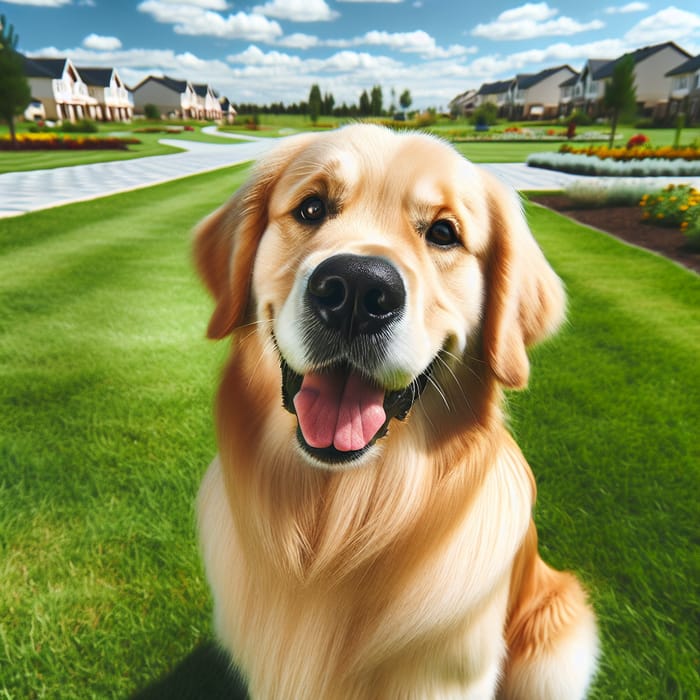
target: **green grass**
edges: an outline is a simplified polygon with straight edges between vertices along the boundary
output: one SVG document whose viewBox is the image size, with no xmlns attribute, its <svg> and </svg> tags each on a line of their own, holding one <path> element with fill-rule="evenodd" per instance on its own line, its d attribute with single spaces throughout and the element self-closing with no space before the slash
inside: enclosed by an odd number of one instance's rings
<svg viewBox="0 0 700 700">
<path fill-rule="evenodd" d="M 207 686 L 222 668 L 210 659 L 210 602 L 196 547 L 193 506 L 198 483 L 215 450 L 211 409 L 218 368 L 226 353 L 226 342 L 213 345 L 202 339 L 211 305 L 192 272 L 189 257 L 191 226 L 228 196 L 244 177 L 245 168 L 234 168 L 90 202 L 0 221 L 0 655 L 0 698 L 125 698 L 139 688 L 148 688 L 139 698 L 182 697 L 186 680 L 200 689 L 198 697 L 219 696 Z M 604 656 L 593 698 L 693 698 L 698 696 L 699 561 L 697 528 L 700 318 L 700 278 L 660 258 L 626 246 L 541 208 L 528 208 L 532 226 L 570 293 L 570 319 L 562 333 L 534 353 L 531 389 L 508 395 L 513 428 L 539 480 L 537 516 L 542 552 L 553 565 L 574 569 L 586 582 L 600 618 Z M 164 686 L 148 684 L 170 672 Z"/>
<path fill-rule="evenodd" d="M 133 133 L 133 131 L 148 124 L 136 122 L 131 124 L 100 124 L 98 136 L 111 134 L 138 138 L 142 143 L 129 146 L 127 150 L 41 151 L 0 151 L 0 173 L 37 170 L 111 161 L 123 160 L 176 153 L 184 150 L 159 143 L 162 139 L 188 140 L 219 144 L 233 147 L 238 141 L 234 139 L 203 134 L 197 125 L 194 132 L 168 133 Z M 6 128 L 0 131 L 0 135 L 7 132 Z M 70 134 L 76 137 L 80 134 Z"/>
</svg>

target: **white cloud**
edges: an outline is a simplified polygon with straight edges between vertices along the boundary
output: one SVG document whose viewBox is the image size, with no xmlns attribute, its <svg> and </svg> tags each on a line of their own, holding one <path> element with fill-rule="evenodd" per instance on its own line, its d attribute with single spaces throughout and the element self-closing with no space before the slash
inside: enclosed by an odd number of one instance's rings
<svg viewBox="0 0 700 700">
<path fill-rule="evenodd" d="M 163 0 L 145 0 L 138 5 L 138 10 L 150 15 L 158 22 L 173 24 L 176 34 L 214 36 L 221 38 L 271 42 L 283 33 L 279 24 L 261 15 L 239 12 L 234 15 L 230 14 L 225 17 L 218 13 L 191 5 L 173 4 Z"/>
<path fill-rule="evenodd" d="M 338 2 L 355 3 L 376 3 L 397 4 L 403 2 L 403 0 L 337 0 Z"/>
<path fill-rule="evenodd" d="M 83 39 L 82 45 L 86 48 L 104 51 L 112 51 L 121 48 L 122 44 L 120 40 L 116 37 L 102 36 L 92 33 Z"/>
<path fill-rule="evenodd" d="M 679 9 L 674 6 L 670 6 L 642 20 L 624 35 L 626 40 L 637 45 L 654 44 L 672 40 L 676 41 L 687 39 L 696 38 L 700 27 L 700 14 L 694 13 Z"/>
<path fill-rule="evenodd" d="M 604 11 L 607 14 L 623 14 L 646 11 L 649 7 L 648 3 L 642 2 L 631 2 L 622 6 L 614 6 L 606 7 Z"/>
<path fill-rule="evenodd" d="M 519 7 L 504 11 L 493 22 L 477 25 L 471 33 L 475 36 L 495 40 L 514 40 L 529 39 L 547 36 L 571 35 L 582 32 L 599 29 L 605 26 L 602 21 L 596 20 L 583 24 L 569 17 L 556 17 L 558 10 L 549 7 L 545 1 L 541 3 L 527 3 Z"/>
<path fill-rule="evenodd" d="M 268 16 L 291 21 L 300 22 L 330 21 L 339 17 L 339 14 L 331 9 L 324 0 L 272 0 L 263 5 L 254 7 L 252 11 L 256 14 Z"/>
<path fill-rule="evenodd" d="M 259 66 L 292 67 L 299 67 L 302 63 L 302 59 L 298 57 L 276 51 L 264 52 L 254 45 L 251 45 L 244 51 L 238 54 L 227 56 L 227 62 L 234 64 L 239 63 L 244 65 Z"/>
<path fill-rule="evenodd" d="M 190 6 L 204 9 L 222 11 L 228 9 L 228 3 L 224 0 L 160 0 L 165 4 Z"/>
<path fill-rule="evenodd" d="M 52 8 L 60 7 L 71 4 L 71 0 L 5 0 L 5 2 L 9 4 L 24 5 L 44 7 L 54 7 Z"/>
<path fill-rule="evenodd" d="M 275 43 L 278 45 L 290 48 L 294 48 L 304 50 L 315 47 L 320 45 L 320 40 L 317 36 L 300 33 L 294 33 L 284 37 Z"/>
</svg>

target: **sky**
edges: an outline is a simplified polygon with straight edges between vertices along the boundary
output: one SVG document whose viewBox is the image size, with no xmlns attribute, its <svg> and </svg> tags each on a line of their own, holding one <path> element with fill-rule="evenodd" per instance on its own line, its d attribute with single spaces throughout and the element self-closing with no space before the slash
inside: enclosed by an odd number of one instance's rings
<svg viewBox="0 0 700 700">
<path fill-rule="evenodd" d="M 381 85 L 386 107 L 406 89 L 410 90 L 414 108 L 445 108 L 455 95 L 485 83 L 564 64 L 580 71 L 587 58 L 615 58 L 627 51 L 671 40 L 693 55 L 700 54 L 700 4 L 695 0 L 647 0 L 614 4 L 615 0 L 520 2 L 516 0 L 472 3 L 462 0 L 124 0 L 0 0 L 0 11 L 19 36 L 19 50 L 31 56 L 68 57 L 78 66 L 114 66 L 130 87 L 150 74 L 208 83 L 234 103 L 292 103 L 307 100 L 311 85 L 317 83 L 323 93 L 332 92 L 337 105 L 357 103 L 361 92 Z"/>
</svg>

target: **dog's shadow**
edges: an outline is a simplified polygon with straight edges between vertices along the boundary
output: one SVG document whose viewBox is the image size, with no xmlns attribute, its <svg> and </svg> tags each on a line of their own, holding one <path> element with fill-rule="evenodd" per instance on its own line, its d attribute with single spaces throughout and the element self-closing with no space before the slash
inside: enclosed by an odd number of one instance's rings
<svg viewBox="0 0 700 700">
<path fill-rule="evenodd" d="M 132 700 L 250 700 L 244 683 L 231 667 L 225 654 L 213 643 L 207 643 L 195 649 L 165 676 L 131 696 Z"/>
</svg>

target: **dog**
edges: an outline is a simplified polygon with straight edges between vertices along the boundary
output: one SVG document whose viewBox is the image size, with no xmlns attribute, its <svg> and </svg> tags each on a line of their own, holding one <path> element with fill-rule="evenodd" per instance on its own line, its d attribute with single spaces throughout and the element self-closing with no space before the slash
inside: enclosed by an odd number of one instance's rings
<svg viewBox="0 0 700 700">
<path fill-rule="evenodd" d="M 215 402 L 219 453 L 205 475 L 198 498 L 198 525 L 206 573 L 213 594 L 216 634 L 245 678 L 253 700 L 337 700 L 499 698 L 570 700 L 584 697 L 595 672 L 598 653 L 596 618 L 575 576 L 553 570 L 539 558 L 532 510 L 536 491 L 531 469 L 503 423 L 502 390 L 526 387 L 530 372 L 526 348 L 554 332 L 565 316 L 565 290 L 529 231 L 517 195 L 434 136 L 357 123 L 328 133 L 290 136 L 256 164 L 248 181 L 195 231 L 194 262 L 215 303 L 206 334 L 214 340 L 232 336 L 232 348 Z"/>
</svg>

